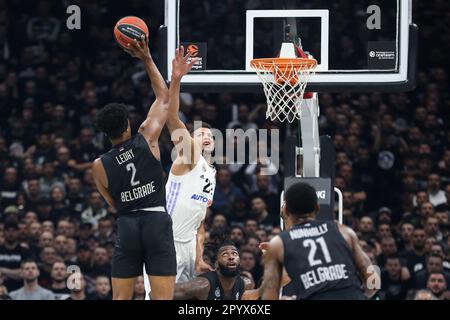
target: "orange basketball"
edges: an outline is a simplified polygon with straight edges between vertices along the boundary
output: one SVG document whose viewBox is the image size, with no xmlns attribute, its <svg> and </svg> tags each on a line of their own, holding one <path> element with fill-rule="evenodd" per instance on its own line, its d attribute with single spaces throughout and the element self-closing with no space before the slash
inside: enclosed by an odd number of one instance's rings
<svg viewBox="0 0 450 320">
<path fill-rule="evenodd" d="M 129 43 L 133 42 L 135 38 L 137 40 L 141 39 L 141 36 L 145 34 L 148 39 L 149 33 L 148 28 L 145 22 L 141 19 L 137 17 L 133 16 L 128 16 L 119 20 L 116 24 L 114 28 L 114 35 L 117 42 L 122 48 L 127 49 Z"/>
</svg>

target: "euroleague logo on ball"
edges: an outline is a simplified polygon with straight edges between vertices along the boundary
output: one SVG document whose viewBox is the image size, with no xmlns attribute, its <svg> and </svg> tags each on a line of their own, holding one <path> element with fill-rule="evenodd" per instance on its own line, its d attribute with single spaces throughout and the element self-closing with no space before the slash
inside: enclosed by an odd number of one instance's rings
<svg viewBox="0 0 450 320">
<path fill-rule="evenodd" d="M 187 51 L 192 57 L 196 57 L 198 55 L 199 51 L 199 49 L 197 45 L 192 44 L 187 47 Z"/>
</svg>

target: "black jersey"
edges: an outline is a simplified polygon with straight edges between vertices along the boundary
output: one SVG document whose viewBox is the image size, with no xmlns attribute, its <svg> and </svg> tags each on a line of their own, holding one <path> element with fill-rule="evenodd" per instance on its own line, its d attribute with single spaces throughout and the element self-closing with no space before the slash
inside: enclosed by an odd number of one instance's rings
<svg viewBox="0 0 450 320">
<path fill-rule="evenodd" d="M 114 201 L 115 206 L 119 214 L 131 212 L 129 211 L 153 207 L 165 207 L 165 189 L 162 165 L 153 155 L 144 136 L 139 133 L 137 135 L 122 143 L 113 147 L 109 152 L 100 157 L 105 169 L 108 180 L 108 190 Z"/>
<path fill-rule="evenodd" d="M 243 294 L 245 290 L 245 283 L 242 277 L 238 275 L 232 290 L 231 296 L 226 296 L 221 285 L 219 278 L 216 271 L 211 271 L 198 276 L 206 278 L 210 284 L 210 290 L 208 294 L 207 300 L 241 300 Z"/>
<path fill-rule="evenodd" d="M 328 298 L 331 291 L 342 292 L 342 289 L 356 290 L 362 297 L 362 292 L 360 280 L 355 268 L 353 254 L 347 243 L 341 234 L 336 223 L 332 221 L 315 221 L 295 226 L 291 229 L 280 234 L 284 247 L 284 265 L 291 280 L 290 288 L 291 294 L 295 293 L 298 299 L 320 299 L 320 294 L 326 294 Z M 342 297 L 337 296 L 330 299 L 339 299 Z"/>
</svg>

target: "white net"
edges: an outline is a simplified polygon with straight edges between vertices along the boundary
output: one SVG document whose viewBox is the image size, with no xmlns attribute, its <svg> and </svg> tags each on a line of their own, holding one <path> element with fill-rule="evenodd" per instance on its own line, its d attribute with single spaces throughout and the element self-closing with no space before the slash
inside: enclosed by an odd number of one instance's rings
<svg viewBox="0 0 450 320">
<path fill-rule="evenodd" d="M 272 121 L 277 120 L 281 122 L 287 121 L 291 123 L 296 120 L 300 120 L 301 107 L 304 97 L 305 90 L 311 76 L 315 71 L 317 64 L 317 60 L 304 58 L 290 59 L 275 58 L 271 59 L 254 59 L 251 64 L 262 82 L 267 100 L 267 107 L 266 118 Z"/>
</svg>

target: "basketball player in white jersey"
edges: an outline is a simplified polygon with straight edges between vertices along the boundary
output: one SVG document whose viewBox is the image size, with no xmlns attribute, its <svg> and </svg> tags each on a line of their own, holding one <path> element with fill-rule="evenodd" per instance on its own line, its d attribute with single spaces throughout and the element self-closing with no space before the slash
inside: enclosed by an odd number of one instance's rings
<svg viewBox="0 0 450 320">
<path fill-rule="evenodd" d="M 172 165 L 166 186 L 166 193 L 167 211 L 172 218 L 177 262 L 177 270 L 176 283 L 186 282 L 194 278 L 198 274 L 214 270 L 211 266 L 202 260 L 205 234 L 204 223 L 207 207 L 211 206 L 216 183 L 215 178 L 216 170 L 210 165 L 211 155 L 214 150 L 214 141 L 210 126 L 204 123 L 192 132 L 192 136 L 179 117 L 180 84 L 181 78 L 191 70 L 193 63 L 189 61 L 190 54 L 184 55 L 184 48 L 176 49 L 176 56 L 172 63 L 173 67 L 171 85 L 169 92 L 169 107 L 168 118 L 166 123 L 177 151 L 177 156 Z M 146 284 L 146 292 L 150 290 Z"/>
<path fill-rule="evenodd" d="M 216 171 L 210 164 L 212 152 L 214 151 L 214 141 L 210 126 L 204 123 L 193 131 L 191 136 L 185 125 L 179 118 L 179 98 L 181 78 L 191 70 L 193 64 L 188 62 L 189 54 L 184 57 L 184 48 L 182 47 L 176 51 L 176 56 L 173 62 L 173 69 L 171 83 L 171 88 L 169 92 L 169 115 L 166 123 L 177 150 L 177 156 L 171 168 L 166 188 L 167 211 L 172 216 L 174 237 L 177 256 L 177 282 L 185 282 L 194 278 L 197 273 L 211 271 L 212 267 L 203 261 L 203 245 L 205 234 L 204 223 L 207 207 L 211 206 L 216 183 L 215 177 Z"/>
</svg>

